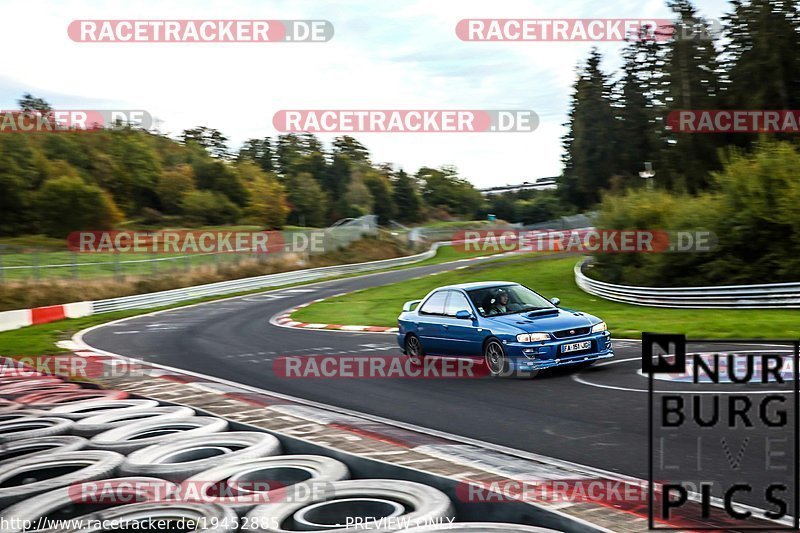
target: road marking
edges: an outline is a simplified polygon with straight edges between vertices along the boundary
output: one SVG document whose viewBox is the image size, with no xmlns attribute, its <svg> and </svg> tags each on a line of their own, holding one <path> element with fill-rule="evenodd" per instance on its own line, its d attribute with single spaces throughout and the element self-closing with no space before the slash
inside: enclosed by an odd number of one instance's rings
<svg viewBox="0 0 800 533">
<path fill-rule="evenodd" d="M 581 377 L 581 374 L 588 372 L 593 372 L 592 368 L 579 371 L 571 376 L 573 380 L 584 385 L 601 388 L 626 392 L 648 393 L 648 389 L 641 389 L 596 383 L 588 381 Z M 653 393 L 670 394 L 738 394 L 738 391 L 711 391 L 679 390 L 662 390 L 654 389 Z M 634 357 L 626 359 L 617 360 L 601 363 L 594 365 L 594 369 L 606 366 L 634 361 L 641 361 L 641 357 Z M 770 390 L 766 391 L 748 391 L 748 394 L 776 394 L 786 392 L 785 390 Z M 768 344 L 764 344 L 764 346 L 773 346 Z"/>
</svg>

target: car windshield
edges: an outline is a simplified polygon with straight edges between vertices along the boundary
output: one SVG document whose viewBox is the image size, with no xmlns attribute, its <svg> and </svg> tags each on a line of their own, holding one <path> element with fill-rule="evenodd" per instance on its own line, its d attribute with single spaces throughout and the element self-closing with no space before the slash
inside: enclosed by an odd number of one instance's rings
<svg viewBox="0 0 800 533">
<path fill-rule="evenodd" d="M 469 296 L 479 313 L 484 317 L 505 315 L 542 310 L 550 310 L 556 308 L 553 304 L 537 293 L 523 286 L 514 284 L 490 287 L 468 291 Z"/>
</svg>

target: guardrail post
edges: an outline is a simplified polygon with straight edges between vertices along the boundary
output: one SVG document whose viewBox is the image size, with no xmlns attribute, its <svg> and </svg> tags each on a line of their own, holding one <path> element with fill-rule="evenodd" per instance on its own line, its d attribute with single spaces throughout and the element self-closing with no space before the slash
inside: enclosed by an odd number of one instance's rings
<svg viewBox="0 0 800 533">
<path fill-rule="evenodd" d="M 37 281 L 39 281 L 41 276 L 40 270 L 39 259 L 39 254 L 38 250 L 34 250 L 32 255 L 33 255 L 34 278 Z"/>
</svg>

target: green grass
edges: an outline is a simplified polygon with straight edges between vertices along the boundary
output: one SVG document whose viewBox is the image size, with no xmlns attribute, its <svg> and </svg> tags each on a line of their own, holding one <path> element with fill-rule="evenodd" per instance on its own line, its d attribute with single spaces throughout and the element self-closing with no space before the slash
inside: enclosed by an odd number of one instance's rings
<svg viewBox="0 0 800 533">
<path fill-rule="evenodd" d="M 19 253 L 1 253 L 0 266 L 4 267 L 2 281 L 19 281 L 27 279 L 94 279 L 100 277 L 111 277 L 117 274 L 128 276 L 151 275 L 169 272 L 181 272 L 191 268 L 217 264 L 234 263 L 239 259 L 252 257 L 252 254 L 234 254 L 230 253 L 210 254 L 166 254 L 130 253 L 120 254 L 115 258 L 114 254 L 106 253 L 78 253 L 66 251 L 35 251 Z"/>
<path fill-rule="evenodd" d="M 587 294 L 575 286 L 573 270 L 578 258 L 540 259 L 522 262 L 513 260 L 482 263 L 467 269 L 450 271 L 390 285 L 368 289 L 323 301 L 301 309 L 292 316 L 302 322 L 387 326 L 396 326 L 396 320 L 402 305 L 406 301 L 422 298 L 428 291 L 442 285 L 473 281 L 506 280 L 525 284 L 547 297 L 560 297 L 563 307 L 578 309 L 599 316 L 608 323 L 613 335 L 618 338 L 639 338 L 643 331 L 684 333 L 693 338 L 797 338 L 800 332 L 800 312 L 793 310 L 728 310 L 706 309 L 667 309 L 636 306 L 612 302 Z"/>
</svg>

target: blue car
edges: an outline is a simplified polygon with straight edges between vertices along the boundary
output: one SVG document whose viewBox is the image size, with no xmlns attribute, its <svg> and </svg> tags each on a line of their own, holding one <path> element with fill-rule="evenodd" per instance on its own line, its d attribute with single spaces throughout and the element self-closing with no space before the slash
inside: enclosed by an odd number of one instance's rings
<svg viewBox="0 0 800 533">
<path fill-rule="evenodd" d="M 495 376 L 508 375 L 516 372 L 534 375 L 537 371 L 564 365 L 589 365 L 599 360 L 613 357 L 612 342 L 605 322 L 594 316 L 578 311 L 560 308 L 558 298 L 549 300 L 525 286 L 510 282 L 476 282 L 440 287 L 430 292 L 424 299 L 406 302 L 398 319 L 399 332 L 396 339 L 406 355 L 418 361 L 428 355 L 437 356 L 483 358 L 490 374 Z"/>
</svg>

